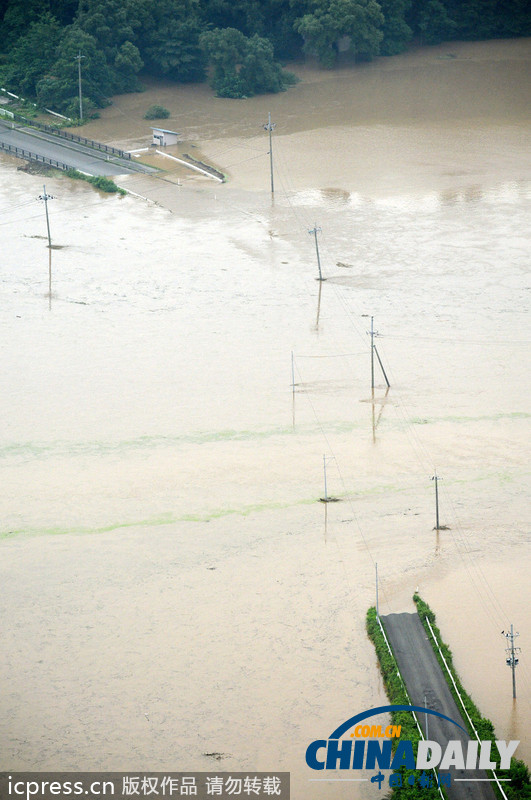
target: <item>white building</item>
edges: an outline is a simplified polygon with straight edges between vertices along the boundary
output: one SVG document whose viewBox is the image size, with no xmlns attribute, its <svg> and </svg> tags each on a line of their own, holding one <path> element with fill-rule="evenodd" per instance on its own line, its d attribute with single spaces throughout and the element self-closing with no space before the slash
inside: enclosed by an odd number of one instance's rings
<svg viewBox="0 0 531 800">
<path fill-rule="evenodd" d="M 153 137 L 152 144 L 160 146 L 168 146 L 172 145 L 177 144 L 178 140 L 179 133 L 159 128 L 152 127 Z"/>
</svg>

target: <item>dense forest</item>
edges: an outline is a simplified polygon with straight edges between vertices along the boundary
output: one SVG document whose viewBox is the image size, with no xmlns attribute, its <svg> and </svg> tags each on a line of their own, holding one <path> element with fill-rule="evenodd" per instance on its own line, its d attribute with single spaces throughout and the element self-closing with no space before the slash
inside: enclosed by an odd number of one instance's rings
<svg viewBox="0 0 531 800">
<path fill-rule="evenodd" d="M 454 39 L 468 40 L 531 35 L 530 0 L 0 0 L 0 78 L 3 86 L 73 117 L 78 117 L 78 62 L 81 55 L 83 87 L 87 113 L 107 104 L 110 95 L 140 90 L 139 73 L 144 72 L 182 82 L 210 80 L 218 96 L 239 97 L 283 90 L 295 79 L 279 65 L 307 54 L 315 56 L 323 67 L 332 68 L 339 56 L 368 61 L 378 55 L 390 56 L 404 51 L 412 41 L 431 44 Z"/>
</svg>

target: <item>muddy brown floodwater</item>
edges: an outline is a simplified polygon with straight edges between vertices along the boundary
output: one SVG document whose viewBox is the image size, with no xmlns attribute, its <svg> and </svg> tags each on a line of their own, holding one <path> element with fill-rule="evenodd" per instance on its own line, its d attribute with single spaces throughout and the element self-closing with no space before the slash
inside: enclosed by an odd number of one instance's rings
<svg viewBox="0 0 531 800">
<path fill-rule="evenodd" d="M 470 44 L 453 43 L 331 73 L 300 66 L 301 83 L 283 95 L 239 101 L 216 100 L 207 87 L 150 86 L 144 94 L 122 96 L 85 130 L 88 136 L 129 147 L 147 147 L 149 130 L 142 113 L 155 99 L 173 111 L 165 126 L 181 131 L 184 143 L 168 151 L 208 160 L 230 177 L 223 185 L 173 166 L 165 175 L 118 177 L 119 184 L 149 199 L 107 197 L 78 182 L 47 176 L 52 234 L 52 297 L 48 296 L 49 267 L 41 193 L 43 178 L 15 171 L 17 161 L 1 157 L 1 348 L 2 378 L 0 597 L 3 631 L 0 769 L 18 770 L 290 770 L 295 800 L 373 796 L 357 784 L 314 784 L 304 761 L 306 746 L 357 712 L 386 702 L 373 650 L 364 633 L 365 611 L 374 601 L 375 562 L 379 563 L 381 611 L 411 611 L 414 588 L 434 607 L 464 683 L 501 738 L 520 738 L 519 756 L 531 760 L 527 722 L 531 702 L 528 521 L 529 335 L 527 311 L 529 248 L 529 40 Z M 519 634 L 518 700 L 513 702 L 501 631 L 513 623 Z M 376 345 L 392 386 L 388 393 L 377 364 L 375 393 L 370 390 L 369 316 L 380 334 Z M 267 111 L 274 122 L 275 198 L 269 192 Z M 434 469 L 440 476 L 441 532 L 434 533 Z M 323 505 L 323 453 L 327 459 L 328 492 L 342 501 Z M 318 284 L 313 225 L 317 224 L 324 282 Z"/>
</svg>

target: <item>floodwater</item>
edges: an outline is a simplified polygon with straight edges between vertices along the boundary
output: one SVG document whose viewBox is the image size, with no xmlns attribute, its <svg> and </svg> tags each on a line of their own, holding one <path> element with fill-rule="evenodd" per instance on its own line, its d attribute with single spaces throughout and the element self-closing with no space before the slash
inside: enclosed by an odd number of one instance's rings
<svg viewBox="0 0 531 800">
<path fill-rule="evenodd" d="M 0 768 L 12 770 L 290 770 L 295 799 L 372 797 L 364 786 L 310 783 L 303 757 L 308 744 L 357 712 L 386 702 L 372 647 L 364 633 L 364 612 L 375 600 L 375 563 L 380 577 L 379 606 L 384 613 L 411 610 L 415 588 L 433 606 L 465 685 L 502 738 L 521 738 L 518 756 L 531 760 L 527 721 L 531 703 L 529 549 L 527 510 L 529 401 L 528 354 L 529 169 L 528 150 L 529 41 L 444 45 L 334 74 L 300 66 L 301 83 L 282 96 L 238 102 L 215 100 L 206 87 L 166 87 L 120 98 L 87 128 L 87 135 L 131 147 L 148 146 L 144 109 L 157 99 L 174 112 L 166 127 L 182 131 L 187 143 L 174 148 L 211 162 L 230 177 L 225 185 L 177 168 L 165 175 L 120 177 L 118 183 L 149 199 L 107 197 L 78 182 L 46 177 L 52 235 L 51 298 L 41 177 L 18 172 L 12 158 L 0 159 L 2 422 L 0 449 L 1 591 L 3 634 Z M 512 622 L 521 635 L 515 704 L 501 634 Z M 377 349 L 392 387 L 388 391 L 376 360 L 374 395 L 370 383 L 369 317 L 374 316 Z M 275 196 L 271 199 L 267 134 L 261 128 L 270 109 L 274 118 Z M 434 469 L 439 476 L 441 531 L 435 533 Z M 313 226 L 317 225 L 324 282 L 318 282 Z M 328 492 L 342 501 L 323 505 L 325 454 Z"/>
</svg>

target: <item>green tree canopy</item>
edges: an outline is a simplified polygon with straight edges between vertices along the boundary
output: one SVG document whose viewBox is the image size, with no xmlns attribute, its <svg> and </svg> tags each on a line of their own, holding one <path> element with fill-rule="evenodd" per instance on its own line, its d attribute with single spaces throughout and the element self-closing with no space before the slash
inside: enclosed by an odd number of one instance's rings
<svg viewBox="0 0 531 800">
<path fill-rule="evenodd" d="M 26 34 L 19 38 L 13 50 L 7 73 L 7 83 L 16 86 L 23 95 L 35 96 L 37 84 L 50 69 L 56 58 L 56 51 L 64 32 L 58 21 L 49 13 L 45 13 L 41 18 L 30 24 Z"/>
<path fill-rule="evenodd" d="M 100 52 L 104 55 L 108 68 L 111 93 L 129 92 L 137 90 L 139 86 L 136 75 L 143 66 L 143 61 L 135 43 L 141 23 L 135 12 L 135 6 L 130 2 L 119 0 L 80 0 L 75 22 L 76 26 L 94 39 Z"/>
<path fill-rule="evenodd" d="M 144 65 L 139 52 L 138 48 L 129 41 L 125 41 L 120 47 L 114 58 L 114 67 L 113 92 L 129 92 L 136 91 L 139 86 L 137 74 Z"/>
<path fill-rule="evenodd" d="M 219 96 L 234 97 L 242 97 L 245 93 L 243 83 L 239 76 L 239 69 L 246 50 L 246 36 L 240 31 L 231 27 L 222 29 L 214 29 L 203 33 L 200 38 L 200 44 L 203 49 L 208 60 L 214 69 L 211 82 L 212 87 Z"/>
<path fill-rule="evenodd" d="M 287 83 L 286 74 L 274 59 L 274 48 L 270 41 L 255 34 L 249 38 L 246 44 L 246 50 L 240 70 L 240 77 L 244 83 L 247 95 L 266 93 L 275 93 L 285 90 Z"/>
<path fill-rule="evenodd" d="M 120 47 L 126 42 L 135 43 L 137 32 L 140 27 L 140 20 L 133 14 L 134 6 L 130 3 L 119 0 L 79 0 L 79 6 L 75 21 L 77 26 L 95 39 L 98 46 L 105 56 L 108 63 L 112 64 Z"/>
<path fill-rule="evenodd" d="M 283 71 L 280 65 L 274 61 L 274 51 L 272 43 L 256 34 L 251 37 L 247 37 L 239 31 L 233 28 L 209 30 L 201 35 L 200 42 L 213 69 L 211 84 L 218 96 L 225 97 L 239 98 L 261 93 L 282 91 L 295 81 L 294 77 Z"/>
<path fill-rule="evenodd" d="M 37 96 L 39 103 L 65 112 L 70 116 L 79 116 L 78 89 L 78 65 L 76 57 L 80 53 L 84 55 L 82 62 L 83 86 L 83 96 L 98 106 L 104 106 L 112 90 L 111 75 L 103 55 L 99 49 L 95 38 L 79 29 L 75 24 L 68 27 L 57 49 L 57 57 L 49 72 L 37 84 Z"/>
<path fill-rule="evenodd" d="M 50 11 L 50 5 L 48 0 L 26 0 L 26 2 L 20 2 L 20 0 L 8 0 L 5 9 L 2 22 L 2 37 L 6 45 L 12 45 L 21 36 L 27 33 L 28 27 L 31 23 L 35 22 L 45 14 Z"/>
<path fill-rule="evenodd" d="M 100 106 L 111 93 L 138 90 L 137 76 L 142 67 L 153 74 L 181 81 L 204 80 L 207 60 L 211 67 L 212 84 L 219 95 L 234 97 L 279 90 L 289 85 L 289 78 L 276 61 L 297 57 L 303 52 L 316 55 L 323 66 L 333 67 L 339 50 L 346 46 L 357 60 L 402 52 L 415 36 L 425 45 L 455 38 L 471 39 L 531 35 L 530 0 L 0 0 L 0 75 L 10 90 L 27 95 L 35 94 L 53 108 L 75 106 L 77 67 L 74 58 L 79 51 L 83 56 L 83 94 Z"/>
<path fill-rule="evenodd" d="M 378 54 L 383 35 L 381 30 L 384 20 L 380 5 L 376 0 L 311 0 L 311 12 L 305 14 L 295 22 L 295 28 L 305 40 L 304 50 L 309 53 L 316 54 L 323 66 L 332 67 L 337 60 L 338 42 L 342 37 L 349 37 L 349 50 L 356 55 L 365 58 L 371 58 Z"/>
<path fill-rule="evenodd" d="M 451 19 L 445 6 L 441 0 L 428 0 L 422 4 L 419 15 L 418 22 L 418 26 L 423 42 L 429 44 L 437 44 L 449 38 L 456 27 L 455 22 Z"/>
<path fill-rule="evenodd" d="M 148 70 L 182 82 L 205 80 L 205 55 L 199 44 L 199 37 L 202 30 L 201 10 L 199 0 L 159 0 L 155 3 L 148 3 L 144 0 L 134 0 L 136 7 L 135 12 L 141 22 L 137 43 Z"/>
<path fill-rule="evenodd" d="M 411 5 L 411 0 L 378 0 L 380 6 L 384 17 L 384 22 L 382 27 L 383 39 L 380 48 L 380 54 L 388 56 L 394 55 L 404 51 L 411 40 L 413 35 L 411 29 L 405 20 L 405 16 Z"/>
</svg>

